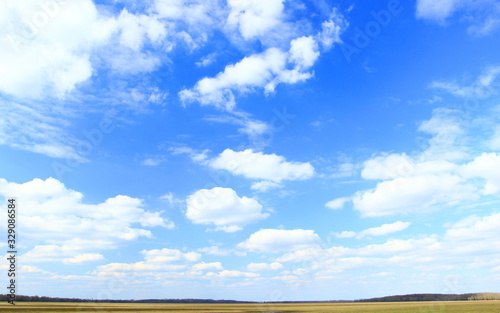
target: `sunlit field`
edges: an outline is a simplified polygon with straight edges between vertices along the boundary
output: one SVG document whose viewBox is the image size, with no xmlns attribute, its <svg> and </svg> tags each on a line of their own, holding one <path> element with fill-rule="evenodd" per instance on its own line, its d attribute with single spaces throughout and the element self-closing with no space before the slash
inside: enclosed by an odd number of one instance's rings
<svg viewBox="0 0 500 313">
<path fill-rule="evenodd" d="M 175 313 L 214 312 L 220 313 L 231 312 L 265 313 L 306 312 L 319 312 L 324 313 L 333 312 L 351 312 L 355 313 L 368 312 L 401 313 L 416 313 L 448 312 L 452 313 L 500 312 L 500 301 L 491 301 L 413 302 L 371 303 L 319 303 L 279 304 L 266 303 L 262 304 L 129 304 L 125 303 L 115 304 L 73 303 L 34 303 L 24 302 L 18 303 L 14 306 L 5 303 L 0 305 L 0 312 L 123 312 L 170 312 Z"/>
</svg>

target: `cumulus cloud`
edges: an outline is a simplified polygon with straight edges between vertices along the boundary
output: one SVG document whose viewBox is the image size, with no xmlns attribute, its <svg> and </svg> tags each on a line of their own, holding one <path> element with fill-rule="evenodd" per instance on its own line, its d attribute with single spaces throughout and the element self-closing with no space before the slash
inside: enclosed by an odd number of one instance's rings
<svg viewBox="0 0 500 313">
<path fill-rule="evenodd" d="M 488 216 L 480 217 L 473 215 L 451 225 L 444 235 L 446 239 L 454 241 L 466 241 L 488 239 L 494 238 L 498 239 L 500 234 L 500 213 L 495 213 Z"/>
<path fill-rule="evenodd" d="M 210 270 L 222 270 L 222 266 L 220 262 L 215 262 L 209 263 L 201 262 L 201 254 L 191 251 L 185 252 L 175 249 L 162 248 L 164 249 L 141 250 L 144 260 L 132 263 L 110 263 L 98 266 L 93 273 L 99 277 L 118 276 L 136 276 L 144 278 L 146 276 L 155 279 L 189 279 L 200 278 L 203 271 Z"/>
<path fill-rule="evenodd" d="M 0 99 L 8 114 L 2 114 L 0 128 L 16 129 L 15 134 L 0 130 L 0 143 L 57 158 L 66 158 L 82 162 L 86 160 L 77 149 L 82 143 L 71 136 L 57 135 L 69 132 L 73 114 L 56 114 L 53 106 L 69 98 L 77 103 L 86 97 L 87 88 L 94 83 L 91 78 L 106 75 L 106 79 L 95 81 L 120 81 L 120 87 L 107 85 L 91 95 L 96 101 L 122 98 L 135 104 L 152 103 L 164 98 L 165 94 L 156 90 L 150 95 L 127 86 L 126 78 L 154 71 L 168 60 L 168 53 L 175 48 L 193 51 L 209 43 L 217 31 L 228 38 L 231 44 L 240 45 L 242 40 L 259 40 L 264 48 L 255 50 L 213 77 L 201 78 L 192 89 L 184 89 L 179 94 L 183 102 L 196 101 L 202 104 L 212 104 L 229 111 L 233 110 L 236 104 L 235 91 L 242 93 L 263 89 L 267 93 L 273 92 L 279 83 L 294 84 L 308 79 L 314 75 L 310 70 L 320 54 L 318 41 L 325 50 L 339 39 L 341 15 L 337 13 L 331 15 L 317 35 L 308 27 L 298 28 L 285 22 L 292 7 L 287 11 L 283 0 L 264 1 L 260 0 L 245 1 L 155 0 L 141 6 L 142 12 L 126 5 L 115 14 L 89 0 L 61 1 L 57 0 L 41 2 L 36 0 L 25 1 L 21 4 L 16 1 L 10 0 L 5 2 L 0 18 Z M 256 120 L 242 119 L 239 131 L 253 138 L 269 131 L 269 125 Z M 199 67 L 213 63 L 214 53 L 199 62 Z M 20 107 L 24 112 L 21 118 L 12 112 L 19 112 Z M 235 30 L 242 36 L 234 39 Z M 151 159 L 146 164 L 158 163 Z"/>
<path fill-rule="evenodd" d="M 224 270 L 217 273 L 213 272 L 206 273 L 206 277 L 212 279 L 222 279 L 241 278 L 252 278 L 259 277 L 260 275 L 256 273 L 252 273 L 239 271 L 235 270 Z"/>
<path fill-rule="evenodd" d="M 203 263 L 199 263 L 192 266 L 191 269 L 195 271 L 216 270 L 223 270 L 222 264 L 219 262 L 215 262 L 209 263 L 201 262 Z"/>
<path fill-rule="evenodd" d="M 183 261 L 190 262 L 195 262 L 200 260 L 201 256 L 199 253 L 193 252 L 184 253 L 178 250 L 163 248 L 165 249 L 142 250 L 141 252 L 144 256 L 145 261 L 149 263 L 160 263 L 185 262 Z"/>
<path fill-rule="evenodd" d="M 61 261 L 61 257 L 67 257 L 66 260 L 71 260 L 75 258 L 81 251 L 81 247 L 76 246 L 72 246 L 46 245 L 36 245 L 30 250 L 23 254 L 23 259 L 29 262 L 46 262 Z"/>
<path fill-rule="evenodd" d="M 473 178 L 481 178 L 486 181 L 483 190 L 484 195 L 496 194 L 500 192 L 500 154 L 496 153 L 483 153 L 468 164 L 464 165 L 462 169 L 462 173 L 468 177 Z"/>
<path fill-rule="evenodd" d="M 104 258 L 101 254 L 93 253 L 89 253 L 87 254 L 83 254 L 70 258 L 65 258 L 61 261 L 65 264 L 77 264 L 89 262 L 99 261 L 104 259 Z"/>
<path fill-rule="evenodd" d="M 320 242 L 319 236 L 312 230 L 297 229 L 291 230 L 269 229 L 262 229 L 252 234 L 247 240 L 246 240 L 238 244 L 237 247 L 247 250 L 257 252 L 273 253 L 303 249 L 313 246 L 318 246 Z"/>
<path fill-rule="evenodd" d="M 366 191 L 357 192 L 353 198 L 353 207 L 365 217 L 388 216 L 398 214 L 404 214 L 422 212 L 430 209 L 435 205 L 450 205 L 455 204 L 462 200 L 472 200 L 476 198 L 474 185 L 464 184 L 464 179 L 455 175 L 445 174 L 443 175 L 424 175 L 412 177 L 402 177 L 378 183 L 374 189 Z"/>
<path fill-rule="evenodd" d="M 119 37 L 120 44 L 131 49 L 138 51 L 142 49 L 147 39 L 152 42 L 158 42 L 165 38 L 166 34 L 166 30 L 165 25 L 160 22 L 157 18 L 141 14 L 141 15 L 130 14 L 125 8 L 117 19 L 118 23 L 121 27 L 121 31 Z"/>
<path fill-rule="evenodd" d="M 420 175 L 446 173 L 454 170 L 458 168 L 456 164 L 443 160 L 436 160 L 420 162 L 416 162 L 403 152 L 402 154 L 387 154 L 370 159 L 364 162 L 361 174 L 362 178 L 378 180 L 391 179 L 402 177 L 408 177 Z"/>
<path fill-rule="evenodd" d="M 110 198 L 99 204 L 87 204 L 83 202 L 84 195 L 79 192 L 69 189 L 61 182 L 53 178 L 49 178 L 45 180 L 37 179 L 24 183 L 19 184 L 0 179 L 0 194 L 5 197 L 13 195 L 23 199 L 24 208 L 20 214 L 23 221 L 20 227 L 22 227 L 27 243 L 45 243 L 27 252 L 27 257 L 59 259 L 66 256 L 66 262 L 81 261 L 97 254 L 82 254 L 81 251 L 93 251 L 112 248 L 126 241 L 134 240 L 140 237 L 153 237 L 152 232 L 146 228 L 157 227 L 170 228 L 174 227 L 172 222 L 161 216 L 161 212 L 152 212 L 143 210 L 143 200 L 122 195 Z"/>
<path fill-rule="evenodd" d="M 77 115 L 72 102 L 79 103 L 80 91 L 88 85 L 92 75 L 99 73 L 102 67 L 121 73 L 131 70 L 135 73 L 146 70 L 153 70 L 161 63 L 158 58 L 142 51 L 146 43 L 157 44 L 165 38 L 165 31 L 162 23 L 152 16 L 131 14 L 125 9 L 116 17 L 103 12 L 90 0 L 61 1 L 57 0 L 49 1 L 28 0 L 21 3 L 9 0 L 4 2 L 0 16 L 0 101 L 1 105 L 0 132 L 2 144 L 55 158 L 65 158 L 82 162 L 87 161 L 79 150 L 84 148 L 86 143 L 71 136 L 69 129 L 72 118 Z M 100 97 L 99 92 L 94 92 L 92 97 Z"/>
<path fill-rule="evenodd" d="M 198 251 L 208 255 L 226 256 L 230 254 L 231 254 L 232 251 L 228 249 L 219 248 L 221 247 L 215 245 L 215 246 L 204 247 L 197 250 Z"/>
<path fill-rule="evenodd" d="M 161 270 L 168 271 L 177 271 L 187 268 L 183 265 L 175 265 L 165 264 L 161 265 L 157 264 L 152 264 L 142 261 L 138 262 L 132 263 L 111 263 L 103 265 L 98 266 L 95 272 L 98 276 L 111 276 L 115 275 L 120 276 L 124 274 L 124 272 L 130 272 L 126 275 L 130 275 L 130 273 L 149 271 L 157 271 Z"/>
<path fill-rule="evenodd" d="M 300 69 L 307 69 L 314 65 L 320 54 L 317 50 L 318 50 L 317 44 L 315 40 L 311 36 L 307 37 L 303 36 L 304 37 L 297 38 L 291 41 L 289 55 L 289 60 L 293 63 Z"/>
<path fill-rule="evenodd" d="M 471 128 L 461 120 L 457 111 L 446 109 L 436 109 L 430 119 L 421 123 L 419 127 L 420 131 L 432 134 L 425 149 L 419 154 L 412 156 L 402 153 L 384 154 L 371 158 L 364 162 L 361 177 L 367 180 L 380 180 L 373 189 L 360 191 L 350 198 L 354 209 L 361 213 L 363 217 L 387 216 L 420 212 L 461 204 L 466 204 L 479 199 L 481 195 L 490 195 L 500 193 L 500 174 L 496 169 L 500 167 L 500 158 L 496 152 L 487 152 L 477 155 L 479 149 L 484 149 L 485 143 L 480 141 L 476 143 L 469 139 Z M 496 122 L 495 118 L 480 117 L 471 124 L 479 123 L 487 125 L 491 125 Z M 345 202 L 341 198 L 328 203 L 335 208 L 341 207 Z M 346 232 L 342 236 L 353 236 L 353 233 Z M 491 138 L 485 144 L 491 146 Z"/>
<path fill-rule="evenodd" d="M 6 94 L 22 97 L 40 98 L 46 92 L 61 96 L 75 88 L 76 84 L 90 78 L 92 71 L 92 66 L 90 60 L 90 53 L 93 48 L 104 44 L 115 30 L 115 26 L 100 16 L 93 2 L 89 0 L 80 0 L 67 2 L 55 1 L 40 2 L 35 0 L 31 0 L 21 3 L 12 0 L 5 3 L 4 12 L 0 34 L 0 91 Z"/>
<path fill-rule="evenodd" d="M 246 269 L 253 272 L 265 271 L 272 270 L 279 270 L 283 269 L 283 265 L 281 263 L 275 262 L 271 262 L 273 263 L 251 263 L 246 266 Z"/>
<path fill-rule="evenodd" d="M 231 27 L 239 28 L 238 29 L 244 39 L 248 40 L 261 37 L 278 26 L 282 23 L 284 4 L 283 5 L 284 0 L 251 0 L 247 1 L 237 0 L 228 0 L 228 5 L 230 9 L 230 12 L 227 19 L 227 24 Z"/>
<path fill-rule="evenodd" d="M 226 66 L 225 70 L 213 78 L 204 78 L 197 82 L 193 89 L 185 89 L 179 93 L 181 100 L 186 102 L 191 101 L 197 101 L 202 104 L 211 104 L 229 111 L 233 110 L 235 103 L 234 95 L 231 90 L 234 89 L 244 92 L 250 88 L 261 87 L 266 87 L 285 67 L 287 54 L 276 48 L 271 48 L 259 54 L 255 54 L 244 58 L 239 62 L 233 65 Z"/>
<path fill-rule="evenodd" d="M 118 44 L 109 46 L 113 51 L 113 57 L 109 56 L 110 65 L 120 72 L 124 72 L 133 65 L 125 62 L 117 62 L 133 56 L 135 61 L 142 61 L 142 68 L 155 69 L 159 62 L 158 58 L 149 56 L 141 51 L 146 42 L 158 45 L 166 36 L 165 26 L 154 16 L 141 14 L 135 15 L 124 9 L 115 17 L 102 14 L 91 0 L 60 1 L 44 1 L 29 0 L 22 3 L 7 0 L 0 35 L 0 92 L 21 98 L 30 98 L 63 97 L 76 88 L 78 84 L 89 80 L 96 68 L 92 59 L 93 54 L 116 40 Z M 109 53 L 102 53 L 100 57 L 107 57 Z"/>
<path fill-rule="evenodd" d="M 227 188 L 216 187 L 212 189 L 203 189 L 196 192 L 189 196 L 186 201 L 187 204 L 186 217 L 196 224 L 215 225 L 217 230 L 228 232 L 233 232 L 241 230 L 248 224 L 257 222 L 268 217 L 269 213 L 262 213 L 263 206 L 258 201 L 252 198 L 244 197 L 239 197 L 233 189 Z"/>
<path fill-rule="evenodd" d="M 213 105 L 221 109 L 232 111 L 236 106 L 234 91 L 238 91 L 243 94 L 256 88 L 263 88 L 267 93 L 274 92 L 276 86 L 280 83 L 294 84 L 309 79 L 313 74 L 307 71 L 315 62 L 319 55 L 315 39 L 311 37 L 300 37 L 291 41 L 290 47 L 290 51 L 285 52 L 278 48 L 272 47 L 260 53 L 245 57 L 238 63 L 226 66 L 223 72 L 221 72 L 214 77 L 207 77 L 198 81 L 192 89 L 184 89 L 178 94 L 184 103 L 196 101 L 203 105 Z"/>
<path fill-rule="evenodd" d="M 365 237 L 378 236 L 383 236 L 394 233 L 402 231 L 408 228 L 411 224 L 411 222 L 405 222 L 400 221 L 388 224 L 384 224 L 380 226 L 371 228 L 358 232 L 348 231 L 344 231 L 340 233 L 333 233 L 338 238 L 352 238 L 361 239 Z"/>
<path fill-rule="evenodd" d="M 325 204 L 326 207 L 333 210 L 337 210 L 342 209 L 347 202 L 350 201 L 350 198 L 346 197 L 342 197 L 330 201 Z"/>
<path fill-rule="evenodd" d="M 226 25 L 230 29 L 237 29 L 244 40 L 253 40 L 258 39 L 264 47 L 263 51 L 246 56 L 236 63 L 226 66 L 224 70 L 214 77 L 206 77 L 198 81 L 193 88 L 182 90 L 179 94 L 180 98 L 184 103 L 197 102 L 203 105 L 212 105 L 231 112 L 235 107 L 236 101 L 235 91 L 243 94 L 255 90 L 263 89 L 266 94 L 273 92 L 280 83 L 293 84 L 307 80 L 313 76 L 313 72 L 308 71 L 316 62 L 320 54 L 318 40 L 324 50 L 330 49 L 334 43 L 340 42 L 340 35 L 346 26 L 345 19 L 335 9 L 327 21 L 322 24 L 321 31 L 314 35 L 310 32 L 303 32 L 284 22 L 285 18 L 284 8 L 286 2 L 282 0 L 274 0 L 270 1 L 258 0 L 245 1 L 237 0 L 229 0 L 228 5 L 229 12 Z"/>
<path fill-rule="evenodd" d="M 272 184 L 261 183 L 253 186 L 258 190 L 277 186 L 272 183 L 279 183 L 285 180 L 302 180 L 311 178 L 314 174 L 314 167 L 308 162 L 304 163 L 298 162 L 288 162 L 283 156 L 279 156 L 275 154 L 265 154 L 261 152 L 255 152 L 251 149 L 240 151 L 235 151 L 231 149 L 226 149 L 220 155 L 209 162 L 210 166 L 215 169 L 226 170 L 235 175 L 241 175 L 247 178 L 254 179 L 262 179 Z"/>
</svg>

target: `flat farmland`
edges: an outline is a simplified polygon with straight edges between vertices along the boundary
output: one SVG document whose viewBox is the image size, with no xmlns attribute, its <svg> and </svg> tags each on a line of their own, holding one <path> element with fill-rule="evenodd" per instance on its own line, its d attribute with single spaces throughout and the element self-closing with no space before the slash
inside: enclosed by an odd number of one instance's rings
<svg viewBox="0 0 500 313">
<path fill-rule="evenodd" d="M 365 303 L 303 303 L 285 304 L 281 303 L 247 304 L 185 304 L 115 303 L 41 303 L 20 302 L 13 306 L 6 303 L 0 304 L 0 312 L 57 312 L 61 313 L 68 312 L 141 312 L 147 313 L 160 312 L 183 313 L 196 313 L 201 312 L 212 313 L 234 313 L 238 312 L 251 313 L 297 313 L 301 312 L 336 313 L 344 312 L 349 313 L 375 312 L 394 313 L 431 313 L 435 312 L 452 313 L 500 312 L 500 301 L 461 301 L 431 302 L 399 302 Z"/>
</svg>

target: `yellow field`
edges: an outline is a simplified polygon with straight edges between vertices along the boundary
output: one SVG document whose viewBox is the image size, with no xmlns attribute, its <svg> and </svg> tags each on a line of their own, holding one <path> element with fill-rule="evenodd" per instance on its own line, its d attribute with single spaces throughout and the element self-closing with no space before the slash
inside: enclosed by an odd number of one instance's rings
<svg viewBox="0 0 500 313">
<path fill-rule="evenodd" d="M 371 303 L 299 304 L 129 304 L 125 303 L 119 304 L 66 303 L 37 303 L 19 302 L 14 306 L 4 303 L 0 304 L 0 312 L 57 312 L 61 313 L 68 312 L 136 312 L 147 313 L 160 312 L 183 313 L 207 312 L 220 313 L 231 312 L 260 313 L 313 312 L 330 313 L 350 312 L 354 313 L 371 312 L 396 313 L 431 313 L 435 312 L 464 313 L 483 313 L 500 312 L 500 301 L 467 301 L 445 302 L 405 302 L 383 303 Z"/>
</svg>

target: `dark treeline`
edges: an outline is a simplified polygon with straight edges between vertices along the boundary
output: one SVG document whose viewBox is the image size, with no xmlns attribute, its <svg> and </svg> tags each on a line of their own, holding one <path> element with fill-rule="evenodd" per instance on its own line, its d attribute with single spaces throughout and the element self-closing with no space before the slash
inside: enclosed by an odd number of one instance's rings
<svg viewBox="0 0 500 313">
<path fill-rule="evenodd" d="M 224 300 L 202 299 L 156 299 L 126 300 L 127 299 L 119 300 L 113 300 L 107 299 L 103 300 L 93 299 L 67 298 L 54 297 L 38 296 L 34 296 L 16 295 L 16 301 L 23 302 L 79 302 L 102 303 L 252 303 L 248 301 Z M 8 295 L 2 294 L 0 297 L 0 301 L 6 302 L 10 299 Z"/>
<path fill-rule="evenodd" d="M 462 301 L 485 300 L 500 300 L 500 293 L 470 293 L 466 294 L 420 294 L 398 295 L 375 298 L 357 300 L 353 301 L 346 300 L 326 301 L 281 301 L 272 303 L 329 303 L 352 302 L 399 302 L 422 301 Z M 108 300 L 69 298 L 16 295 L 16 301 L 23 302 L 78 302 L 101 303 L 220 303 L 257 303 L 259 302 L 228 300 L 198 299 L 153 299 L 131 300 Z M 6 294 L 1 294 L 0 301 L 6 302 L 11 298 Z"/>
<path fill-rule="evenodd" d="M 357 302 L 398 302 L 421 301 L 461 301 L 484 300 L 500 300 L 500 293 L 469 293 L 467 294 L 418 294 L 400 295 L 388 296 L 376 298 L 357 300 Z"/>
</svg>

